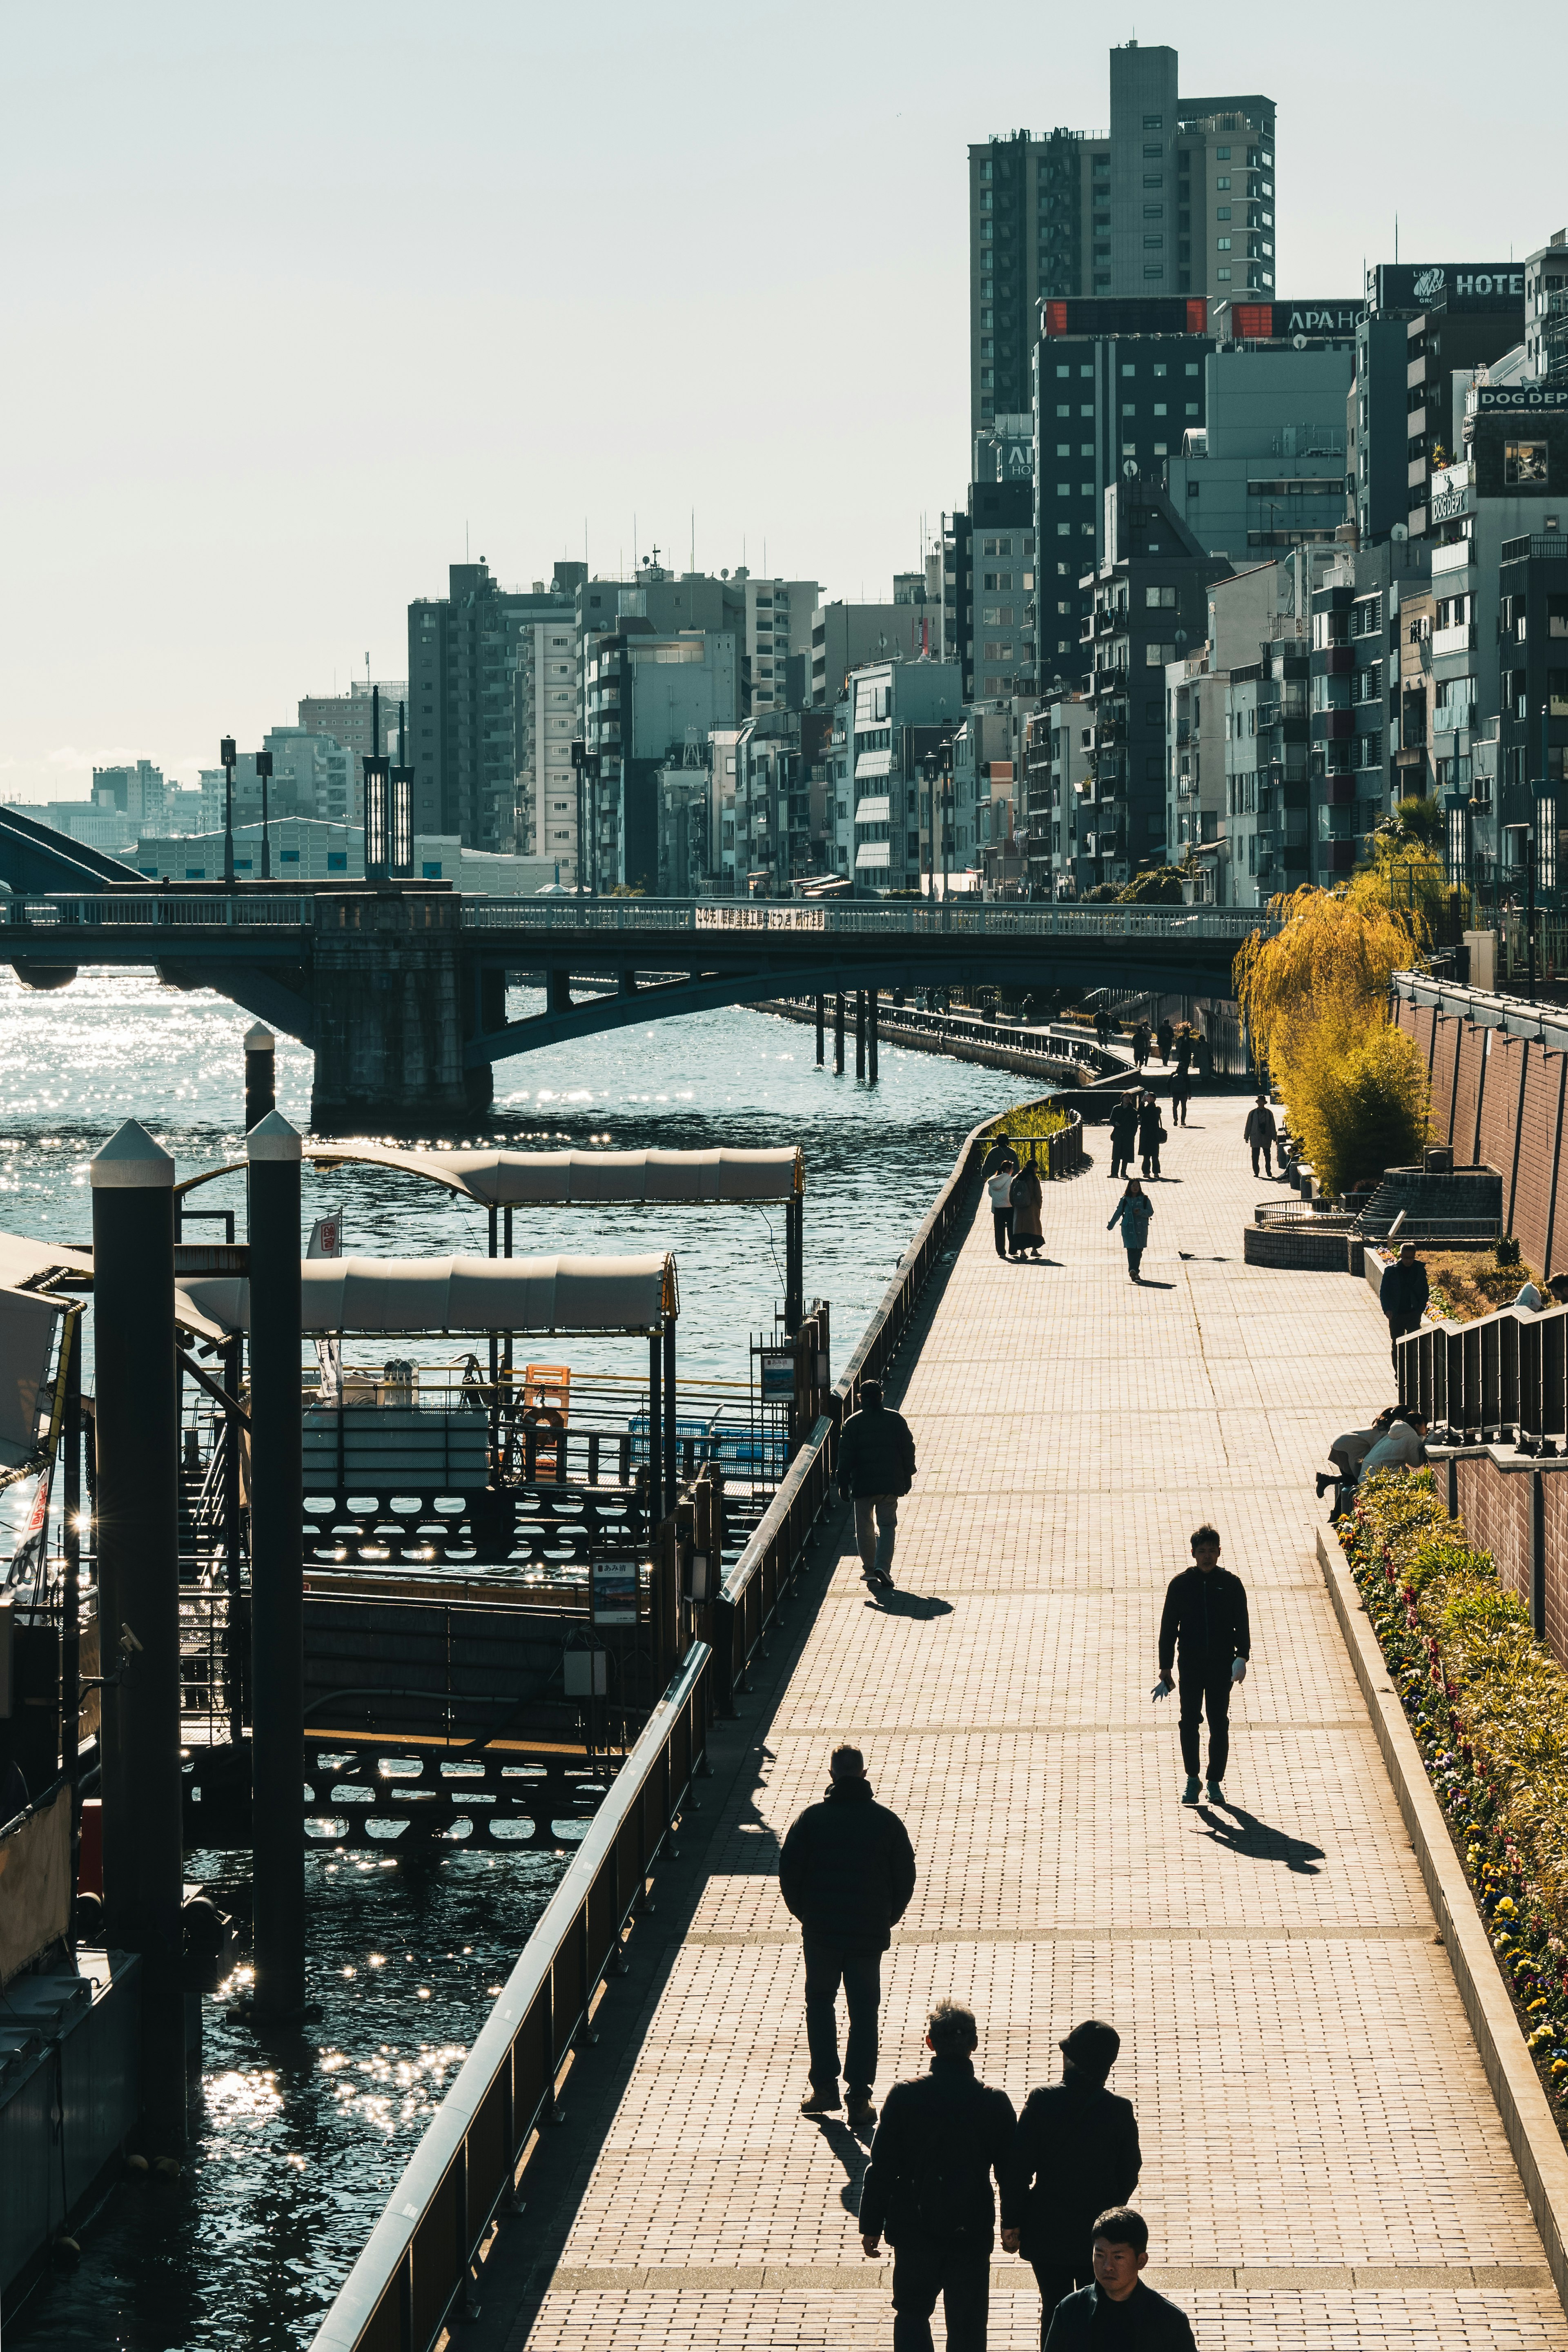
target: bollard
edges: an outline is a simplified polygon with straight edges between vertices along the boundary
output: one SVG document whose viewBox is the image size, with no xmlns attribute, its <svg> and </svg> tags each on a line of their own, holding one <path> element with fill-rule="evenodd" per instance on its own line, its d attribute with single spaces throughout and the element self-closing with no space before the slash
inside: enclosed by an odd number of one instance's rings
<svg viewBox="0 0 1568 2352">
<path fill-rule="evenodd" d="M 247 1136 L 252 1461 L 251 1554 L 253 1901 L 254 2010 L 258 2020 L 279 2021 L 299 2016 L 304 2008 L 303 1656 L 300 1202 L 300 1138 L 275 1110 Z"/>
<path fill-rule="evenodd" d="M 183 1877 L 179 1630 L 178 1466 L 174 1266 L 174 1160 L 137 1122 L 128 1120 L 90 1162 L 94 1265 L 97 1546 L 103 1711 L 100 1746 L 106 1930 L 110 1942 L 141 1956 L 142 2118 L 149 2153 L 177 2156 L 185 2141 L 186 2068 L 185 2001 L 181 1981 Z"/>
<path fill-rule="evenodd" d="M 272 1033 L 258 1022 L 247 1032 L 245 1039 L 245 1127 L 247 1135 L 276 1108 L 275 1040 Z"/>
</svg>

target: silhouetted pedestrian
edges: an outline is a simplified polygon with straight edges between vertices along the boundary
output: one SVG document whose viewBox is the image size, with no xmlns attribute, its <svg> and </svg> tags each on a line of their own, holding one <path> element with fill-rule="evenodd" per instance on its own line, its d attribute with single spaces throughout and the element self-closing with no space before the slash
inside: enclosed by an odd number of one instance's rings
<svg viewBox="0 0 1568 2352">
<path fill-rule="evenodd" d="M 1251 1647 L 1247 1594 L 1239 1578 L 1217 1566 L 1222 1541 L 1215 1528 L 1205 1524 L 1191 1535 L 1194 1566 L 1174 1576 L 1167 1589 L 1159 1635 L 1159 1679 L 1151 1696 L 1160 1701 L 1171 1695 L 1173 1672 L 1179 1675 L 1181 1747 L 1187 1777 L 1182 1802 L 1191 1805 L 1199 1802 L 1200 1732 L 1205 1711 L 1208 1720 L 1209 1748 L 1206 1797 L 1212 1804 L 1224 1804 L 1223 1777 L 1228 1762 L 1228 1710 L 1233 1685 L 1245 1679 Z"/>
<path fill-rule="evenodd" d="M 1125 1176 L 1130 1169 L 1139 1117 L 1139 1097 L 1135 1092 L 1122 1095 L 1112 1110 L 1110 1121 L 1111 1153 L 1110 1175 L 1112 1179 Z"/>
<path fill-rule="evenodd" d="M 1152 1040 L 1148 1022 L 1142 1021 L 1137 1024 L 1132 1034 L 1132 1048 L 1134 1069 L 1140 1071 L 1145 1066 L 1150 1056 Z"/>
<path fill-rule="evenodd" d="M 1174 1034 L 1173 1023 L 1168 1018 L 1161 1019 L 1156 1034 L 1163 1065 L 1168 1065 Z"/>
<path fill-rule="evenodd" d="M 894 2085 L 888 2095 L 862 2189 L 859 2221 L 864 2252 L 874 2259 L 884 2233 L 893 2248 L 894 2352 L 932 2352 L 931 2317 L 939 2294 L 943 2301 L 948 2352 L 984 2352 L 995 2208 L 991 2179 L 1000 2181 L 1012 2150 L 1016 2119 L 1006 2093 L 979 2082 L 973 2064 L 979 2034 L 972 2011 L 943 2000 L 931 2011 L 925 2033 L 932 2062 L 927 2075 Z"/>
<path fill-rule="evenodd" d="M 1185 1127 L 1187 1120 L 1187 1108 L 1192 1091 L 1191 1080 L 1185 1067 L 1178 1058 L 1177 1067 L 1173 1076 L 1171 1090 L 1172 1122 Z"/>
<path fill-rule="evenodd" d="M 1279 1139 L 1277 1125 L 1266 1097 L 1259 1093 L 1244 1126 L 1244 1139 L 1251 1149 L 1252 1172 L 1255 1178 L 1258 1175 L 1260 1153 L 1265 1175 L 1273 1175 L 1269 1156 Z"/>
<path fill-rule="evenodd" d="M 1149 1225 L 1153 1211 L 1153 1203 L 1142 1192 L 1140 1179 L 1129 1178 L 1123 1193 L 1108 1223 L 1108 1232 L 1121 1223 L 1130 1276 L 1134 1283 L 1140 1282 L 1142 1258 L 1147 1244 Z"/>
<path fill-rule="evenodd" d="M 1042 2297 L 1041 2336 L 1043 2344 L 1058 2303 L 1091 2280 L 1095 2218 L 1108 2207 L 1122 2205 L 1137 2185 L 1142 2160 L 1135 2115 L 1130 2102 L 1109 2092 L 1104 2084 L 1121 2045 L 1114 2027 L 1090 2019 L 1074 2027 L 1059 2045 L 1063 2058 L 1062 2081 L 1031 2093 L 1021 2114 L 1002 2191 L 1002 2246 L 1022 2254 L 1033 2267 Z"/>
<path fill-rule="evenodd" d="M 1043 1245 L 1043 1228 L 1041 1215 L 1043 1190 L 1039 1172 L 1032 1156 L 1013 1181 L 1009 1195 L 1013 1220 L 1013 1248 L 1015 1256 L 1021 1259 L 1028 1253 L 1038 1262 Z"/>
<path fill-rule="evenodd" d="M 853 1498 L 857 1539 L 865 1580 L 876 1588 L 889 1589 L 896 1538 L 898 1499 L 910 1491 L 916 1467 L 913 1436 L 903 1416 L 884 1405 L 881 1381 L 865 1379 L 859 1385 L 860 1410 L 845 1421 L 839 1435 L 837 1480 L 841 1498 Z"/>
<path fill-rule="evenodd" d="M 1139 1108 L 1138 1140 L 1143 1177 L 1160 1178 L 1160 1150 L 1162 1143 L 1168 1139 L 1157 1098 L 1151 1093 L 1146 1093 Z"/>
<path fill-rule="evenodd" d="M 1426 1269 L 1416 1255 L 1413 1243 L 1402 1243 L 1397 1260 L 1384 1270 L 1378 1293 L 1379 1304 L 1388 1324 L 1392 1360 L 1397 1368 L 1397 1340 L 1420 1327 L 1429 1297 L 1429 1286 Z"/>
<path fill-rule="evenodd" d="M 1184 1025 L 1177 1033 L 1175 1040 L 1175 1053 L 1178 1070 L 1184 1075 L 1190 1069 L 1194 1048 L 1194 1038 L 1190 1025 Z"/>
<path fill-rule="evenodd" d="M 1194 2339 L 1185 2313 L 1145 2284 L 1140 2274 L 1148 2263 L 1148 2228 L 1141 2215 L 1121 2207 L 1100 2214 L 1093 2227 L 1093 2283 L 1059 2304 L 1046 2336 L 1046 2352 L 1113 2352 L 1113 2347 L 1125 2347 L 1125 2352 L 1195 2352 Z"/>
<path fill-rule="evenodd" d="M 916 1863 L 908 1835 L 897 1814 L 874 1801 L 860 1750 L 843 1745 L 832 1753 L 827 1797 L 799 1814 L 787 1833 L 780 1857 L 779 1882 L 784 1904 L 802 1925 L 805 1979 L 805 2002 L 811 2089 L 800 2111 L 812 2116 L 839 2110 L 839 2056 L 836 2006 L 839 1984 L 843 1986 L 849 2020 L 844 2067 L 848 2096 L 847 2120 L 854 2129 L 867 2128 L 876 2120 L 869 2096 L 877 2068 L 881 1955 L 890 1945 L 890 1930 L 906 1910 L 916 1885 Z"/>
</svg>

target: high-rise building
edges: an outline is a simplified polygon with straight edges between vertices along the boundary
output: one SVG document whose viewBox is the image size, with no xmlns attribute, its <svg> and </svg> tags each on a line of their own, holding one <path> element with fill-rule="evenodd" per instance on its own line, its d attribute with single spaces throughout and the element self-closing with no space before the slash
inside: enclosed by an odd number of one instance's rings
<svg viewBox="0 0 1568 2352">
<path fill-rule="evenodd" d="M 576 795 L 570 745 L 577 730 L 577 638 L 574 611 L 563 599 L 556 612 L 526 620 L 518 630 L 514 699 L 515 753 L 517 761 L 518 845 L 521 853 L 559 861 L 563 884 L 574 887 L 577 878 Z"/>
<path fill-rule="evenodd" d="M 755 577 L 742 565 L 732 577 L 743 589 L 745 603 L 745 650 L 750 665 L 750 710 L 754 715 L 802 706 L 809 698 L 812 621 L 821 595 L 818 582 Z M 792 661 L 796 688 L 791 696 Z"/>
<path fill-rule="evenodd" d="M 1277 283 L 1274 100 L 1257 94 L 1184 99 L 1178 96 L 1176 50 L 1130 43 L 1110 52 L 1110 125 L 1107 131 L 1002 133 L 969 149 L 972 422 L 976 433 L 1003 415 L 1028 407 L 1036 304 L 1046 297 L 1270 294 Z"/>
<path fill-rule="evenodd" d="M 133 765 L 94 767 L 91 797 L 94 806 L 120 811 L 142 829 L 152 830 L 162 826 L 167 789 L 163 771 L 146 760 L 138 760 Z"/>
<path fill-rule="evenodd" d="M 368 755 L 396 757 L 399 706 L 407 702 L 406 680 L 374 680 L 353 681 L 346 695 L 302 697 L 298 705 L 298 726 L 309 735 L 329 735 L 353 756 L 355 782 L 363 788 L 362 761 Z M 378 698 L 382 740 L 378 745 L 373 735 L 373 715 Z"/>
<path fill-rule="evenodd" d="M 1432 477 L 1454 463 L 1462 436 L 1465 396 L 1478 371 L 1525 343 L 1525 264 L 1379 264 L 1367 271 L 1365 308 L 1357 326 L 1356 373 L 1350 405 L 1355 520 L 1363 546 L 1399 528 L 1416 537 L 1428 530 Z"/>
<path fill-rule="evenodd" d="M 408 607 L 409 655 L 407 762 L 414 770 L 414 824 L 416 832 L 458 836 L 465 846 L 497 853 L 514 851 L 527 821 L 520 818 L 520 777 L 525 772 L 518 740 L 518 681 L 523 636 L 535 624 L 570 618 L 585 566 L 557 562 L 551 587 L 537 583 L 528 592 L 501 589 L 482 560 L 449 567 L 449 594 L 444 599 L 420 599 Z M 531 813 L 538 793 L 531 782 L 527 789 Z"/>
<path fill-rule="evenodd" d="M 1355 362 L 1357 306 L 1351 302 L 1220 307 L 1216 317 L 1219 341 L 1204 361 L 1204 424 L 1173 450 L 1166 468 L 1173 503 L 1200 542 L 1241 566 L 1294 545 L 1331 543 L 1346 523 L 1346 405 Z M 1289 319 L 1329 320 L 1330 331 L 1289 330 Z"/>
</svg>

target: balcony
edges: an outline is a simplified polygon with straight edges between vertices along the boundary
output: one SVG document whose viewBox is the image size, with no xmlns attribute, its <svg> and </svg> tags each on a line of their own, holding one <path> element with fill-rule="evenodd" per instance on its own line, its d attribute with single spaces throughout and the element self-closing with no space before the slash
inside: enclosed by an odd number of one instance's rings
<svg viewBox="0 0 1568 2352">
<path fill-rule="evenodd" d="M 1434 632 L 1431 641 L 1431 650 L 1434 659 L 1475 649 L 1477 643 L 1477 625 L 1471 622 L 1457 625 Z"/>
<path fill-rule="evenodd" d="M 1431 560 L 1431 570 L 1434 576 L 1468 569 L 1473 556 L 1473 543 L 1468 540 L 1461 540 L 1433 549 Z M 1508 546 L 1513 542 L 1504 542 L 1500 561 L 1508 561 Z"/>
</svg>

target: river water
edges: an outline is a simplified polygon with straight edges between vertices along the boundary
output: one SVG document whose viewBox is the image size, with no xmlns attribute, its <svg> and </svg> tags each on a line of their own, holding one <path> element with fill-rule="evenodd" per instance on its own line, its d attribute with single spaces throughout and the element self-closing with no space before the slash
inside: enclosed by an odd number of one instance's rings
<svg viewBox="0 0 1568 2352">
<path fill-rule="evenodd" d="M 297 2040 L 263 2042 L 228 2018 L 223 1994 L 205 2003 L 204 2101 L 180 2180 L 125 2183 L 90 2231 L 80 2266 L 41 2285 L 5 2332 L 7 2343 L 72 2352 L 265 2352 L 308 2343 L 560 1875 L 560 1856 L 452 1852 L 431 1863 L 319 1849 L 309 1853 L 310 1994 L 322 2019 Z M 799 1142 L 806 1161 L 805 1290 L 831 1300 L 836 1372 L 855 1343 L 970 1128 L 1037 1087 L 1003 1074 L 883 1045 L 877 1088 L 816 1069 L 811 1029 L 738 1008 L 558 1045 L 497 1066 L 494 1115 L 482 1132 L 424 1139 L 527 1147 L 749 1147 Z M 65 1241 L 90 1239 L 89 1157 L 127 1116 L 142 1119 L 188 1175 L 240 1156 L 245 1015 L 225 1000 L 121 975 L 85 975 L 66 992 L 31 993 L 5 973 L 0 989 L 0 1230 Z M 679 1268 L 681 1378 L 745 1379 L 750 1335 L 768 1332 L 783 1296 L 784 1219 L 775 1209 L 583 1207 L 517 1213 L 516 1252 L 674 1249 Z M 306 1219 L 341 1208 L 353 1255 L 484 1254 L 485 1213 L 435 1188 L 371 1167 L 304 1178 Z M 279 1039 L 279 1107 L 303 1129 L 309 1115 L 310 1055 Z M 572 1343 L 575 1369 L 638 1370 L 640 1343 Z M 190 1854 L 186 1876 L 221 1890 L 247 1875 L 247 1854 Z M 0 1496 L 0 1560 L 9 1557 L 28 1496 L 15 1487 Z M 235 1206 L 243 1237 L 243 1180 L 231 1176 L 199 1193 L 203 1206 Z M 508 1008 L 518 1018 L 533 1002 L 519 990 Z"/>
</svg>

